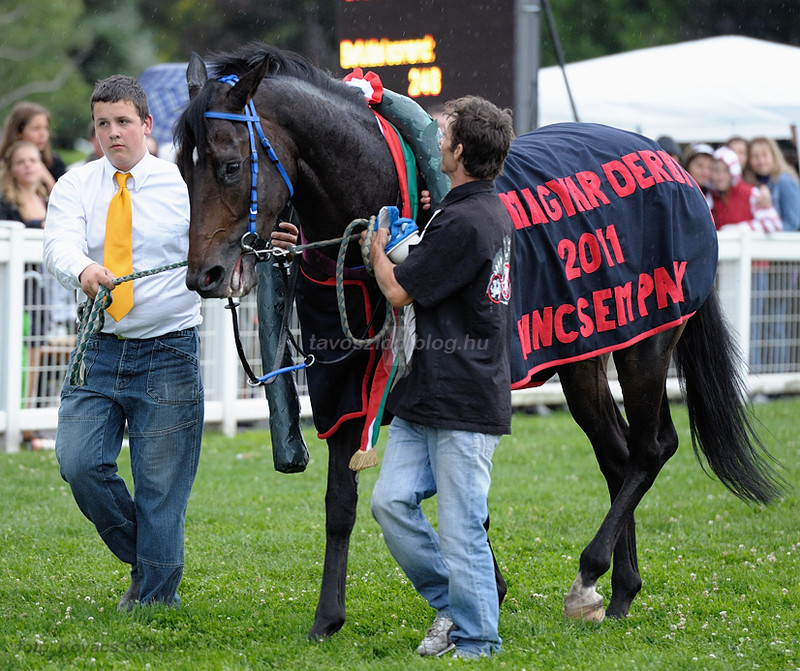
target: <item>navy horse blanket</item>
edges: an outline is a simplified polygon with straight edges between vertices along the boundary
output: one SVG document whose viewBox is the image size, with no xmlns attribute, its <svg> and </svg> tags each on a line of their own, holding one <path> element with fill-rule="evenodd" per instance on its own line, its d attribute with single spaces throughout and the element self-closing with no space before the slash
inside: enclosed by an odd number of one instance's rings
<svg viewBox="0 0 800 671">
<path fill-rule="evenodd" d="M 718 255 L 717 233 L 706 200 L 691 176 L 652 140 L 636 134 L 596 124 L 567 123 L 544 127 L 515 139 L 495 187 L 513 219 L 516 233 L 511 271 L 513 313 L 516 325 L 512 342 L 512 388 L 536 387 L 554 374 L 556 366 L 624 348 L 655 333 L 679 325 L 702 305 L 714 285 Z M 380 354 L 374 347 L 354 352 L 341 331 L 331 267 L 324 271 L 306 257 L 296 293 L 305 348 L 325 363 L 352 354 L 336 365 L 313 366 L 307 373 L 315 425 L 321 438 L 329 438 L 346 420 L 366 417 L 370 386 Z M 355 332 L 371 335 L 374 324 L 382 323 L 383 300 L 375 282 L 366 276 L 344 282 Z"/>
<path fill-rule="evenodd" d="M 501 176 L 496 179 L 496 188 L 514 222 L 516 234 L 512 269 L 512 300 L 516 327 L 512 345 L 512 389 L 536 386 L 548 379 L 556 366 L 624 348 L 655 333 L 679 325 L 700 307 L 713 288 L 718 258 L 717 233 L 704 195 L 689 174 L 653 141 L 637 134 L 596 124 L 568 123 L 547 126 L 518 137 L 513 143 Z"/>
</svg>

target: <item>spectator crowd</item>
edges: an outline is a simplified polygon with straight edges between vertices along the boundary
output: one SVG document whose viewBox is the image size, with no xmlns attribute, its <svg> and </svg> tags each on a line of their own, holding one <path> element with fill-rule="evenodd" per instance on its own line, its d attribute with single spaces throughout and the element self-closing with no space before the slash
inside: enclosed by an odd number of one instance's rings
<svg viewBox="0 0 800 671">
<path fill-rule="evenodd" d="M 745 228 L 756 234 L 769 234 L 781 231 L 800 232 L 800 180 L 797 172 L 776 141 L 762 136 L 748 140 L 739 136 L 732 137 L 716 149 L 706 143 L 691 143 L 683 149 L 670 137 L 662 136 L 657 140 L 662 147 L 680 161 L 704 192 L 718 231 Z M 751 373 L 787 373 L 787 365 L 797 358 L 798 329 L 795 318 L 800 312 L 798 297 L 798 280 L 800 269 L 796 264 L 755 260 L 752 265 L 750 349 L 749 356 Z M 791 163 L 796 163 L 796 153 Z"/>
</svg>

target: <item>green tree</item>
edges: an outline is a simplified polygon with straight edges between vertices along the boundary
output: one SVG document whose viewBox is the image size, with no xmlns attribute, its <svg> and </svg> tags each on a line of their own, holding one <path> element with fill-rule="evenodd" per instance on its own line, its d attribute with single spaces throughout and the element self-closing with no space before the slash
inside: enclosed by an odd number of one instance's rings
<svg viewBox="0 0 800 671">
<path fill-rule="evenodd" d="M 47 0 L 6 0 L 0 12 L 0 34 L 4 35 L 0 49 L 0 81 L 4 82 L 0 96 L 0 115 L 4 120 L 13 105 L 22 100 L 30 100 L 44 105 L 50 111 L 54 142 L 72 135 L 76 120 L 83 119 L 83 129 L 87 115 L 86 103 L 90 89 L 78 70 L 76 55 L 81 53 L 83 36 L 77 28 L 79 19 L 83 12 L 82 0 L 61 0 L 57 4 Z"/>
<path fill-rule="evenodd" d="M 79 67 L 85 80 L 91 85 L 97 81 L 113 74 L 119 73 L 136 76 L 147 67 L 159 61 L 153 37 L 141 14 L 139 0 L 84 0 L 85 10 L 80 19 L 79 27 L 84 36 L 84 47 L 78 55 L 80 59 Z"/>
<path fill-rule="evenodd" d="M 61 148 L 72 147 L 75 140 L 85 136 L 90 116 L 88 102 L 92 87 L 97 80 L 117 72 L 137 76 L 144 68 L 158 61 L 152 37 L 144 25 L 139 9 L 140 0 L 61 0 L 55 3 L 50 0 L 5 0 L 0 16 L 0 29 L 3 39 L 0 49 L 0 79 L 4 84 L 0 97 L 0 114 L 4 118 L 15 103 L 26 99 L 41 103 L 51 111 L 52 143 Z"/>
<path fill-rule="evenodd" d="M 582 0 L 550 0 L 557 31 L 567 63 L 630 50 L 675 42 L 680 39 L 681 30 L 686 20 L 687 4 L 670 0 L 608 0 L 602 3 L 587 3 Z M 542 66 L 553 65 L 557 62 L 552 40 L 543 14 L 542 19 Z"/>
<path fill-rule="evenodd" d="M 151 25 L 158 26 L 154 31 L 155 41 L 165 60 L 185 61 L 193 51 L 205 56 L 224 50 L 233 50 L 255 40 L 300 52 L 322 67 L 334 69 L 338 61 L 335 43 L 335 24 L 336 0 L 274 0 L 267 2 L 260 0 L 198 0 L 192 3 L 181 0 L 141 0 L 141 11 Z"/>
<path fill-rule="evenodd" d="M 776 41 L 794 45 L 800 45 L 800 32 L 796 31 L 800 15 L 800 3 L 795 1 L 777 2 L 732 2 L 728 0 L 694 0 L 687 9 L 687 19 L 683 27 L 684 39 L 694 39 L 716 35 L 731 34 L 739 34 L 766 40 Z M 764 66 L 769 68 L 771 63 Z"/>
<path fill-rule="evenodd" d="M 725 34 L 738 34 L 768 40 L 800 45 L 800 34 L 795 30 L 800 14 L 800 2 L 765 2 L 759 3 L 724 0 L 608 0 L 602 3 L 587 3 L 582 0 L 549 0 L 567 63 L 630 50 Z M 542 20 L 542 66 L 556 64 L 556 58 L 552 41 L 543 15 Z"/>
</svg>

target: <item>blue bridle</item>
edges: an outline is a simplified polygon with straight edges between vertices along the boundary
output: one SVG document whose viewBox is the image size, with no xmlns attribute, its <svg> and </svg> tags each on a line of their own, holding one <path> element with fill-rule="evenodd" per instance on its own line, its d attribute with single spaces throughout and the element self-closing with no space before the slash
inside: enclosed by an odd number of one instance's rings
<svg viewBox="0 0 800 671">
<path fill-rule="evenodd" d="M 245 114 L 238 114 L 208 111 L 204 112 L 206 118 L 236 121 L 243 121 L 247 123 L 250 144 L 251 176 L 251 203 L 249 217 L 248 234 L 256 236 L 256 217 L 258 210 L 257 186 L 258 180 L 258 157 L 254 129 L 257 134 L 264 149 L 281 176 L 289 191 L 289 200 L 294 196 L 294 188 L 286 171 L 264 133 L 252 99 L 245 106 Z M 240 79 L 235 75 L 226 75 L 218 80 L 233 87 Z"/>
</svg>

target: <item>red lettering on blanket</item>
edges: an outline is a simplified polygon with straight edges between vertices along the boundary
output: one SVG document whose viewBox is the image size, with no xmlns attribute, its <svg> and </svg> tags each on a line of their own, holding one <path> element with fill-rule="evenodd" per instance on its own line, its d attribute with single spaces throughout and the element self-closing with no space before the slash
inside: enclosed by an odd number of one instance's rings
<svg viewBox="0 0 800 671">
<path fill-rule="evenodd" d="M 539 185 L 537 188 L 537 194 L 539 199 L 542 204 L 544 209 L 551 221 L 556 221 L 562 217 L 562 209 L 556 197 L 548 198 L 551 192 L 545 185 Z"/>
<path fill-rule="evenodd" d="M 675 282 L 670 276 L 666 268 L 657 268 L 654 273 L 654 282 L 656 290 L 657 303 L 658 309 L 664 309 L 668 304 L 668 297 L 674 303 L 684 302 L 684 296 L 682 286 L 682 280 L 685 273 L 686 262 L 681 262 L 673 261 L 673 269 L 676 277 Z"/>
<path fill-rule="evenodd" d="M 637 152 L 633 152 L 622 157 L 622 159 L 633 175 L 640 188 L 645 189 L 649 188 L 655 184 L 655 179 L 647 175 L 643 167 L 638 162 L 642 160 Z"/>
<path fill-rule="evenodd" d="M 598 206 L 600 202 L 607 205 L 610 204 L 610 199 L 601 191 L 601 178 L 595 173 L 591 171 L 582 171 L 575 174 L 579 184 L 586 194 L 593 208 Z"/>
<path fill-rule="evenodd" d="M 615 286 L 614 291 L 618 326 L 624 326 L 629 322 L 634 320 L 632 298 L 632 283 L 628 282 L 621 286 Z"/>
<path fill-rule="evenodd" d="M 522 190 L 523 199 L 528 206 L 533 224 L 544 224 L 548 221 L 541 207 L 530 190 L 531 189 L 526 188 Z"/>
<path fill-rule="evenodd" d="M 612 188 L 619 197 L 623 198 L 633 193 L 636 188 L 636 181 L 625 164 L 618 160 L 614 160 L 603 164 L 602 168 L 604 173 Z M 622 185 L 617 177 L 617 172 L 624 181 Z"/>
<path fill-rule="evenodd" d="M 568 331 L 564 325 L 564 318 L 576 310 L 575 306 L 568 304 L 563 304 L 556 309 L 554 326 L 557 340 L 562 343 L 570 343 L 578 338 L 578 333 L 575 331 Z"/>
<path fill-rule="evenodd" d="M 580 296 L 574 303 L 566 303 L 556 306 L 546 306 L 541 309 L 526 313 L 516 322 L 523 357 L 527 359 L 534 351 L 573 342 L 579 337 L 585 338 L 625 326 L 637 320 L 646 318 L 655 305 L 656 310 L 668 309 L 671 305 L 685 302 L 683 283 L 686 272 L 687 261 L 674 261 L 671 271 L 666 267 L 655 268 L 651 273 L 640 273 L 636 283 L 634 301 L 634 283 L 629 281 L 621 285 L 594 290 L 588 297 Z"/>
<path fill-rule="evenodd" d="M 543 314 L 539 315 L 538 311 L 531 314 L 531 335 L 533 348 L 538 350 L 541 346 L 548 347 L 552 345 L 553 325 L 553 307 L 548 307 L 543 310 Z"/>
<path fill-rule="evenodd" d="M 525 313 L 517 322 L 518 336 L 521 347 L 521 351 L 523 358 L 527 359 L 528 355 L 532 353 L 531 344 L 530 321 L 530 317 L 529 313 Z"/>
<path fill-rule="evenodd" d="M 587 196 L 580 190 L 571 177 L 567 177 L 560 181 L 566 182 L 565 183 L 570 196 L 573 200 L 579 212 L 584 212 L 593 209 L 597 206 L 597 203 L 592 204 Z"/>
<path fill-rule="evenodd" d="M 579 171 L 572 176 L 556 177 L 545 182 L 499 194 L 511 216 L 517 230 L 540 224 L 559 221 L 565 214 L 567 218 L 613 203 L 604 190 L 608 186 L 620 199 L 629 196 L 638 189 L 648 189 L 659 184 L 676 182 L 695 189 L 696 183 L 678 163 L 665 152 L 643 149 L 602 164 L 602 176 L 591 170 Z"/>
<path fill-rule="evenodd" d="M 510 215 L 513 223 L 516 230 L 520 230 L 531 225 L 526 213 L 520 201 L 516 191 L 510 191 L 510 192 L 498 194 Z"/>
<path fill-rule="evenodd" d="M 582 297 L 577 300 L 578 317 L 581 323 L 580 335 L 585 338 L 591 336 L 594 331 L 594 325 L 591 316 L 586 313 L 586 308 L 588 308 L 589 304 L 588 300 Z"/>
<path fill-rule="evenodd" d="M 626 262 L 625 261 L 615 226 L 611 224 L 604 229 L 596 229 L 594 234 L 586 232 L 581 235 L 577 244 L 569 238 L 564 238 L 557 243 L 556 250 L 559 257 L 564 260 L 565 278 L 570 281 L 578 278 L 583 274 L 590 274 L 596 272 L 604 262 L 610 267 Z"/>
<path fill-rule="evenodd" d="M 639 153 L 649 170 L 651 174 L 657 183 L 663 183 L 665 180 L 670 182 L 674 181 L 668 172 L 664 167 L 664 163 L 657 153 L 649 150 L 642 150 Z"/>
<path fill-rule="evenodd" d="M 608 331 L 613 329 L 617 326 L 614 321 L 608 319 L 610 309 L 604 302 L 612 297 L 612 291 L 610 288 L 593 292 L 593 301 L 595 317 L 598 332 Z"/>
<path fill-rule="evenodd" d="M 677 182 L 684 185 L 687 181 L 684 175 L 686 174 L 684 170 L 673 157 L 663 150 L 658 150 L 657 154 L 663 161 L 668 170 Z M 689 186 L 693 186 L 690 183 Z"/>
<path fill-rule="evenodd" d="M 568 217 L 574 215 L 576 211 L 563 178 L 556 180 L 549 180 L 546 184 L 552 191 L 556 193 Z"/>
<path fill-rule="evenodd" d="M 652 294 L 654 286 L 653 278 L 649 274 L 641 273 L 639 276 L 637 294 L 637 301 L 639 313 L 641 316 L 645 316 L 649 315 L 645 302 L 648 297 Z"/>
</svg>

